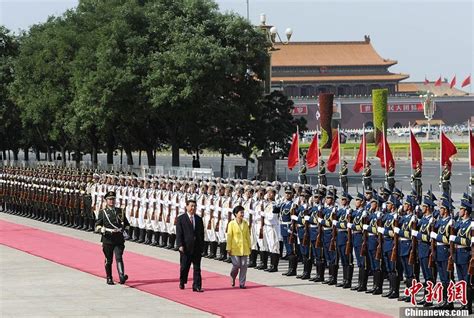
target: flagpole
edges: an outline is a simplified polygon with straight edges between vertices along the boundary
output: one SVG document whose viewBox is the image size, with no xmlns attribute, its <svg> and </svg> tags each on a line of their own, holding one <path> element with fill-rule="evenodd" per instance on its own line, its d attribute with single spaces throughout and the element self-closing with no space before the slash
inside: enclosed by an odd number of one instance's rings
<svg viewBox="0 0 474 318">
<path fill-rule="evenodd" d="M 338 147 L 338 160 L 339 170 L 341 167 L 341 155 L 340 138 L 340 126 L 339 124 L 337 129 Z M 341 189 L 342 187 L 342 185 L 341 174 L 339 174 L 339 178 Z"/>
<path fill-rule="evenodd" d="M 471 166 L 472 159 L 471 154 L 471 150 L 474 145 L 471 144 L 472 137 L 472 132 L 470 119 L 468 119 L 469 140 L 469 150 L 468 148 L 469 156 L 469 178 L 468 182 L 469 186 L 471 189 L 470 191 L 472 192 L 471 184 L 472 172 L 472 164 Z"/>
<path fill-rule="evenodd" d="M 439 170 L 440 180 L 439 184 L 441 194 L 442 192 L 442 186 L 441 182 L 442 178 L 442 145 L 442 133 L 443 135 L 442 125 L 440 125 L 440 166 Z"/>
<path fill-rule="evenodd" d="M 385 131 L 384 122 L 382 125 L 382 134 L 383 150 L 384 154 L 385 172 L 385 187 L 389 186 L 388 185 L 387 178 L 387 167 L 388 169 L 387 161 L 386 148 Z"/>
<path fill-rule="evenodd" d="M 411 176 L 413 176 L 413 153 L 412 136 L 411 123 L 409 122 L 410 139 L 410 153 L 411 155 L 410 162 L 411 160 L 410 165 Z M 429 127 L 428 130 L 429 132 Z"/>
<path fill-rule="evenodd" d="M 317 179 L 316 179 L 318 186 L 319 184 L 319 163 L 320 159 L 319 140 L 319 125 L 317 125 L 316 132 L 316 137 L 318 141 L 317 146 L 317 150 L 316 148 L 317 154 L 317 158 L 316 167 L 317 167 L 316 171 L 316 175 Z"/>
<path fill-rule="evenodd" d="M 366 149 L 365 132 L 365 121 L 363 124 L 363 132 L 362 136 L 363 146 L 363 170 L 362 168 L 363 173 L 361 174 L 364 174 L 364 170 L 366 165 Z"/>
<path fill-rule="evenodd" d="M 297 143 L 298 155 L 298 176 L 301 168 L 300 154 L 299 147 L 299 127 L 297 124 L 297 134 L 296 132 L 297 136 L 296 135 L 297 139 Z M 298 178 L 299 180 L 299 177 Z"/>
</svg>

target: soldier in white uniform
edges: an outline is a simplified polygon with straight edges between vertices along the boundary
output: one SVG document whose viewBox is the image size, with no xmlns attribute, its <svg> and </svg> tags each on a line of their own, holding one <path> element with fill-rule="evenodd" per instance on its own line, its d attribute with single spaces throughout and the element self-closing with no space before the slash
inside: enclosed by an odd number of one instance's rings
<svg viewBox="0 0 474 318">
<path fill-rule="evenodd" d="M 206 204 L 208 187 L 206 183 L 202 182 L 200 186 L 199 191 L 196 202 L 197 202 L 197 207 L 196 214 L 200 216 L 203 220 L 203 221 L 205 236 L 203 248 L 202 257 L 207 257 L 209 254 L 209 245 L 210 243 L 208 239 L 206 240 L 206 232 L 207 223 L 205 223 L 206 211 Z"/>
<path fill-rule="evenodd" d="M 181 182 L 177 180 L 174 184 L 173 191 L 171 195 L 171 209 L 168 214 L 167 223 L 167 232 L 169 235 L 169 239 L 167 249 L 174 249 L 175 245 L 176 238 L 176 234 L 175 227 L 178 214 L 179 216 L 180 199 L 182 195 L 180 191 L 181 187 Z"/>
<path fill-rule="evenodd" d="M 208 258 L 212 259 L 216 258 L 218 244 L 215 229 L 215 217 L 217 213 L 218 202 L 219 200 L 216 194 L 216 184 L 212 182 L 208 186 L 208 191 L 206 199 L 206 206 L 204 212 L 205 214 L 203 219 L 205 230 L 205 236 L 204 240 L 209 242 L 210 250 Z"/>
<path fill-rule="evenodd" d="M 254 208 L 255 208 L 254 189 L 251 185 L 247 185 L 244 192 L 242 205 L 244 208 L 244 219 L 248 222 L 250 231 L 251 244 L 250 249 L 251 247 L 251 252 L 249 258 L 249 267 L 256 267 L 256 263 L 258 252 L 257 242 L 254 233 L 254 227 L 256 220 Z"/>
<path fill-rule="evenodd" d="M 265 188 L 261 187 L 258 189 L 255 207 L 255 224 L 252 230 L 255 236 L 255 240 L 257 241 L 258 247 L 260 254 L 260 264 L 255 268 L 260 269 L 268 269 L 268 247 L 264 238 L 264 234 L 265 202 Z"/>
<path fill-rule="evenodd" d="M 280 257 L 280 239 L 281 235 L 280 230 L 280 225 L 279 210 L 275 208 L 276 204 L 275 200 L 276 190 L 274 187 L 267 187 L 267 200 L 266 205 L 264 211 L 264 241 L 266 241 L 266 245 L 268 246 L 268 250 L 270 254 L 271 264 L 269 268 L 265 271 L 272 272 L 278 272 L 278 265 Z"/>
<path fill-rule="evenodd" d="M 156 198 L 155 197 L 158 185 L 156 180 L 150 178 L 148 181 L 150 185 L 146 192 L 148 192 L 147 196 L 148 200 L 147 205 L 147 209 L 145 215 L 145 229 L 146 231 L 144 244 L 149 245 L 152 243 L 153 235 L 154 231 L 153 224 L 155 221 Z"/>
</svg>

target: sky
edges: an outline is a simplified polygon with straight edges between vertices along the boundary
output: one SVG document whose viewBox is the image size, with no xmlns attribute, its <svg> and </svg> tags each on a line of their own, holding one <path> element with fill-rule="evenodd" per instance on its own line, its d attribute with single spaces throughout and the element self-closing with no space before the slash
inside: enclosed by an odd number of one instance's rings
<svg viewBox="0 0 474 318">
<path fill-rule="evenodd" d="M 397 60 L 398 64 L 389 69 L 395 73 L 406 73 L 410 75 L 409 81 L 423 81 L 426 76 L 431 82 L 441 76 L 450 80 L 456 74 L 458 85 L 468 75 L 474 73 L 474 52 L 473 48 L 474 38 L 474 0 L 324 0 L 249 0 L 249 16 L 252 23 L 256 25 L 260 24 L 260 14 L 265 12 L 268 24 L 276 26 L 283 38 L 285 29 L 290 26 L 293 30 L 292 41 L 362 41 L 365 34 L 370 35 L 372 44 L 378 53 L 384 58 Z M 79 0 L 0 0 L 0 23 L 13 31 L 25 30 L 33 24 L 44 22 L 51 15 L 61 15 L 64 11 L 76 7 Z M 222 12 L 231 11 L 246 17 L 247 13 L 247 0 L 216 0 Z"/>
</svg>

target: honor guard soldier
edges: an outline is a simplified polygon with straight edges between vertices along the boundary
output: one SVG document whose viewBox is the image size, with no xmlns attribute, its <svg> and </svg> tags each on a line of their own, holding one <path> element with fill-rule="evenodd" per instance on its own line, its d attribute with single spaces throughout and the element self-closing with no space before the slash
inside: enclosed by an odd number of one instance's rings
<svg viewBox="0 0 474 318">
<path fill-rule="evenodd" d="M 367 266 L 366 257 L 362 251 L 363 239 L 363 234 L 362 234 L 364 222 L 367 216 L 367 213 L 364 208 L 365 204 L 365 198 L 362 193 L 357 193 L 355 200 L 355 208 L 352 212 L 351 219 L 352 223 L 347 224 L 348 229 L 351 229 L 352 235 L 352 244 L 354 253 L 356 257 L 357 264 L 359 273 L 358 276 L 358 284 L 350 289 L 360 292 L 367 291 L 368 270 Z"/>
<path fill-rule="evenodd" d="M 422 179 L 421 181 L 422 176 L 422 172 L 421 163 L 419 162 L 416 163 L 416 168 L 411 178 L 412 178 L 412 182 L 414 189 L 416 193 L 417 202 L 420 203 L 421 203 L 422 191 Z"/>
<path fill-rule="evenodd" d="M 348 256 L 346 253 L 346 246 L 348 242 L 348 228 L 347 224 L 348 218 L 352 214 L 352 210 L 350 206 L 350 203 L 353 198 L 349 193 L 343 192 L 341 196 L 341 206 L 337 212 L 337 219 L 333 221 L 333 226 L 335 226 L 337 230 L 337 252 L 340 258 L 341 264 L 343 268 L 343 282 L 336 284 L 336 287 L 350 288 L 352 283 L 353 270 L 352 249 Z"/>
<path fill-rule="evenodd" d="M 372 190 L 372 176 L 371 165 L 370 161 L 367 161 L 362 175 L 363 177 L 363 185 L 365 190 Z"/>
<path fill-rule="evenodd" d="M 323 160 L 320 160 L 320 165 L 318 173 L 318 179 L 319 184 L 326 186 L 327 186 L 326 168 L 325 163 Z"/>
<path fill-rule="evenodd" d="M 303 162 L 299 170 L 299 182 L 302 184 L 307 184 L 307 180 L 306 173 L 307 171 L 306 162 L 304 159 Z"/>
<path fill-rule="evenodd" d="M 451 226 L 453 226 L 453 221 L 450 215 L 451 208 L 452 206 L 450 200 L 442 199 L 440 207 L 440 216 L 435 224 L 436 231 L 430 231 L 430 238 L 436 241 L 436 266 L 440 280 L 443 285 L 443 300 L 434 308 L 445 309 L 452 309 L 453 304 L 448 302 L 447 295 L 447 291 L 450 280 L 448 272 L 448 260 L 450 255 L 449 240 Z"/>
<path fill-rule="evenodd" d="M 347 161 L 344 160 L 341 168 L 339 173 L 340 175 L 340 183 L 343 190 L 346 194 L 348 191 L 348 172 Z"/>
<path fill-rule="evenodd" d="M 418 257 L 422 272 L 424 280 L 425 293 L 424 297 L 422 301 L 418 301 L 418 304 L 428 307 L 432 306 L 432 302 L 426 302 L 426 287 L 428 286 L 428 282 L 434 283 L 433 269 L 429 267 L 430 249 L 430 235 L 431 227 L 435 221 L 432 212 L 434 208 L 435 204 L 429 196 L 425 196 L 421 205 L 423 215 L 418 221 L 417 228 L 411 230 L 412 237 L 416 237 L 417 241 L 418 251 Z"/>
<path fill-rule="evenodd" d="M 440 182 L 443 192 L 448 194 L 451 193 L 451 182 L 450 184 L 451 172 L 450 167 L 447 162 L 446 164 L 445 162 L 444 168 L 442 172 L 442 174 L 440 178 Z"/>
<path fill-rule="evenodd" d="M 471 220 L 472 206 L 468 200 L 462 200 L 459 209 L 459 213 L 460 219 L 456 222 L 455 227 L 456 235 L 450 235 L 449 240 L 455 244 L 456 251 L 454 259 L 454 263 L 456 264 L 456 270 L 458 278 L 458 281 L 466 281 L 467 303 L 460 308 L 468 310 L 469 314 L 472 314 L 472 278 L 469 273 L 469 266 L 472 255 L 471 256 L 472 234 L 474 224 L 472 218 Z"/>
<path fill-rule="evenodd" d="M 289 236 L 288 233 L 291 222 L 291 217 L 290 213 L 291 209 L 297 205 L 293 202 L 294 190 L 290 184 L 285 187 L 285 201 L 280 204 L 280 214 L 281 220 L 280 225 L 281 233 L 286 253 L 285 257 L 283 257 L 284 260 L 288 260 L 289 256 L 293 254 L 292 245 L 288 240 Z"/>
<path fill-rule="evenodd" d="M 120 284 L 124 284 L 128 278 L 124 271 L 123 254 L 125 246 L 124 243 L 124 234 L 129 228 L 129 224 L 123 211 L 115 207 L 115 192 L 109 192 L 105 194 L 106 208 L 100 211 L 95 225 L 96 231 L 102 234 L 101 240 L 104 254 L 105 256 L 105 268 L 107 279 L 107 284 L 111 285 L 115 284 L 112 277 L 112 264 L 114 253 L 116 259 L 117 269 L 119 276 Z"/>
<path fill-rule="evenodd" d="M 297 209 L 297 225 L 298 239 L 303 262 L 303 273 L 295 277 L 297 278 L 305 280 L 310 278 L 311 271 L 313 262 L 311 252 L 309 226 L 310 212 L 309 199 L 312 194 L 310 188 L 305 188 L 301 194 L 301 203 Z"/>
<path fill-rule="evenodd" d="M 390 192 L 394 192 L 393 191 L 395 187 L 395 169 L 391 160 L 389 163 L 388 171 L 386 173 L 386 179 Z"/>
<path fill-rule="evenodd" d="M 270 255 L 270 267 L 264 271 L 271 272 L 277 272 L 280 256 L 280 248 L 279 239 L 281 235 L 280 230 L 279 210 L 275 203 L 276 188 L 272 187 L 267 188 L 267 200 L 266 205 L 264 211 L 264 239 L 266 242 Z"/>
<path fill-rule="evenodd" d="M 318 218 L 318 222 L 323 225 L 323 237 L 324 255 L 328 265 L 329 271 L 329 279 L 324 281 L 323 284 L 334 285 L 337 283 L 337 274 L 338 270 L 337 263 L 337 255 L 335 243 L 336 243 L 333 233 L 333 225 L 332 220 L 336 219 L 337 215 L 337 207 L 335 204 L 335 200 L 337 199 L 336 190 L 335 188 L 328 188 L 326 196 L 326 202 L 325 206 L 323 210 L 323 218 Z"/>
<path fill-rule="evenodd" d="M 314 278 L 310 278 L 310 281 L 316 282 L 320 282 L 324 281 L 325 264 L 324 262 L 322 248 L 317 246 L 317 240 L 319 235 L 319 231 L 318 216 L 322 214 L 323 205 L 322 203 L 322 199 L 324 196 L 322 187 L 318 187 L 313 190 L 313 195 L 312 206 L 309 220 L 310 226 L 310 238 L 313 258 L 315 259 L 316 272 L 316 276 Z"/>
</svg>

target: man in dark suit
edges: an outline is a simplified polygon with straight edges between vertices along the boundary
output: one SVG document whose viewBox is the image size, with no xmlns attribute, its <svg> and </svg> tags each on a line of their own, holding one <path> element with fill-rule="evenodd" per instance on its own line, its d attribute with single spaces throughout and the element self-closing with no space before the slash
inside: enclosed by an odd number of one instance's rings
<svg viewBox="0 0 474 318">
<path fill-rule="evenodd" d="M 186 212 L 178 217 L 176 227 L 176 239 L 180 254 L 180 281 L 179 288 L 184 289 L 186 283 L 187 283 L 189 270 L 192 262 L 193 266 L 193 291 L 198 292 L 203 292 L 201 278 L 201 254 L 203 249 L 204 239 L 204 230 L 202 218 L 195 214 L 196 210 L 196 201 L 193 199 L 188 199 L 186 203 Z"/>
</svg>

